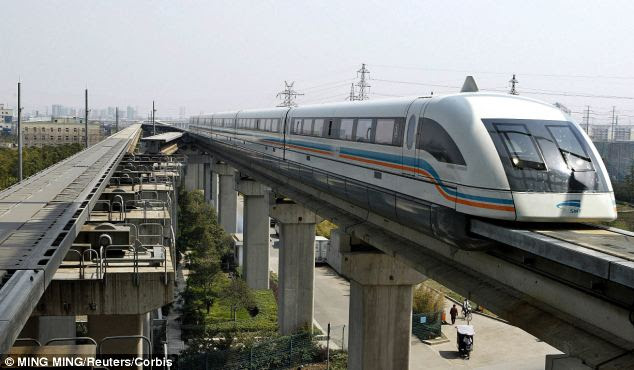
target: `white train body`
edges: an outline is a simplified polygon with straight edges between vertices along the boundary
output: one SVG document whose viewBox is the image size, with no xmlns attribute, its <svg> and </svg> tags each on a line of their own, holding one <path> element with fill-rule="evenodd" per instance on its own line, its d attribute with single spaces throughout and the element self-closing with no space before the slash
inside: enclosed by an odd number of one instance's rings
<svg viewBox="0 0 634 370">
<path fill-rule="evenodd" d="M 614 220 L 616 216 L 614 196 L 604 164 L 591 141 L 579 126 L 555 107 L 535 100 L 509 95 L 477 93 L 462 93 L 430 98 L 404 98 L 232 112 L 191 117 L 188 130 L 244 151 L 268 164 L 272 170 L 280 170 L 387 217 L 432 228 L 439 207 L 453 211 L 446 218 L 456 214 L 525 222 L 577 222 Z"/>
</svg>

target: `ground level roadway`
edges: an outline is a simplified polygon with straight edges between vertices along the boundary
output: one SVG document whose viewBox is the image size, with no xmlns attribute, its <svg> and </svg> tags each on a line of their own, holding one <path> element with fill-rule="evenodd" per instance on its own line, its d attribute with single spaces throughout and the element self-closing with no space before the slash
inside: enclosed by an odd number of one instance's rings
<svg viewBox="0 0 634 370">
<path fill-rule="evenodd" d="M 561 353 L 560 351 L 518 328 L 488 317 L 474 314 L 472 324 L 476 332 L 474 342 L 475 346 L 470 360 L 463 360 L 457 356 L 456 331 L 453 325 L 443 325 L 442 330 L 450 342 L 431 346 L 424 344 L 416 337 L 411 339 L 410 369 L 483 369 L 498 370 L 507 369 L 530 370 L 544 369 L 546 355 Z M 330 321 L 332 330 L 331 335 L 335 339 L 335 343 L 340 343 L 344 324 L 346 338 L 348 329 L 348 312 L 350 289 L 349 283 L 328 266 L 318 266 L 315 270 L 314 305 L 314 317 L 321 328 L 326 329 Z M 279 252 L 277 248 L 270 247 L 270 265 L 272 271 L 277 272 Z M 445 306 L 447 318 L 452 302 L 446 299 Z M 459 318 L 455 324 L 467 323 Z M 347 337 L 344 344 L 347 348 Z"/>
</svg>

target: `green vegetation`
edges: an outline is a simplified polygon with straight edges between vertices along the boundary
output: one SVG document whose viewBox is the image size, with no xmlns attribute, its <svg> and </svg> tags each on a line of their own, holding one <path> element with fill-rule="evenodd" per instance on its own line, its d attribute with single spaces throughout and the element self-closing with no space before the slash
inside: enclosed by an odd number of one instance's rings
<svg viewBox="0 0 634 370">
<path fill-rule="evenodd" d="M 413 313 L 416 314 L 430 313 L 439 311 L 443 310 L 444 306 L 444 295 L 440 291 L 433 289 L 428 286 L 424 284 L 419 284 L 414 291 L 413 298 Z"/>
<path fill-rule="evenodd" d="M 332 229 L 336 228 L 337 226 L 331 222 L 327 220 L 325 220 L 316 225 L 316 234 L 327 238 L 330 239 Z"/>
<path fill-rule="evenodd" d="M 630 168 L 629 174 L 625 176 L 624 180 L 619 182 L 613 182 L 612 186 L 613 185 L 615 196 L 618 201 L 629 202 L 634 203 L 634 161 Z"/>
<path fill-rule="evenodd" d="M 618 204 L 617 207 L 618 217 L 615 221 L 603 223 L 603 225 L 631 231 L 634 231 L 634 206 L 627 204 Z"/>
<path fill-rule="evenodd" d="M 26 178 L 82 150 L 84 146 L 76 144 L 68 144 L 57 146 L 45 146 L 41 148 L 31 147 L 23 149 L 23 177 Z M 0 148 L 0 190 L 8 187 L 18 182 L 18 150 L 14 148 Z"/>
<path fill-rule="evenodd" d="M 182 254 L 190 272 L 185 290 L 181 294 L 182 304 L 182 338 L 187 341 L 188 348 L 179 358 L 180 368 L 197 369 L 221 368 L 225 369 L 252 368 L 262 369 L 295 367 L 299 365 L 324 360 L 323 354 L 312 334 L 305 330 L 293 336 L 280 336 L 277 332 L 277 275 L 271 274 L 271 290 L 251 290 L 245 283 L 234 265 L 230 239 L 217 223 L 214 210 L 205 201 L 204 196 L 200 191 L 189 192 L 181 191 L 179 197 L 180 208 L 179 221 L 179 236 L 176 249 Z"/>
</svg>

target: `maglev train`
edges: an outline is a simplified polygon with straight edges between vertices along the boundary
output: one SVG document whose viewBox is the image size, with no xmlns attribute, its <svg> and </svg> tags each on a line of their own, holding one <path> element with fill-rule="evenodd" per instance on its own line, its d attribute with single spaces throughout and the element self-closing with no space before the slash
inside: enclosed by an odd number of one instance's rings
<svg viewBox="0 0 634 370">
<path fill-rule="evenodd" d="M 537 100 L 511 95 L 470 92 L 443 96 L 401 98 L 229 112 L 191 117 L 187 129 L 205 140 L 210 139 L 228 145 L 270 165 L 272 170 L 279 170 L 384 217 L 431 229 L 441 227 L 457 217 L 474 217 L 525 222 L 569 222 L 610 221 L 616 218 L 615 199 L 606 169 L 594 145 L 578 124 L 554 106 Z"/>
</svg>

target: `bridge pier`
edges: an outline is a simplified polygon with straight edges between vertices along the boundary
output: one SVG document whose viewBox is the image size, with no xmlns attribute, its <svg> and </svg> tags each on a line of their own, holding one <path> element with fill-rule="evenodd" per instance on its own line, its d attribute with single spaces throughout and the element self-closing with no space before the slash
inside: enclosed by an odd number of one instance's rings
<svg viewBox="0 0 634 370">
<path fill-rule="evenodd" d="M 424 280 L 424 276 L 390 256 L 382 253 L 360 252 L 349 252 L 343 254 L 342 268 L 350 279 L 349 334 L 349 346 L 348 369 L 409 369 L 410 339 L 412 320 L 412 308 L 413 286 Z"/>
<path fill-rule="evenodd" d="M 215 163 L 213 168 L 219 177 L 218 216 L 219 222 L 222 228 L 228 233 L 236 233 L 237 215 L 237 193 L 235 189 L 235 169 L 224 163 Z"/>
<path fill-rule="evenodd" d="M 206 191 L 209 190 L 209 194 L 208 198 L 210 203 L 214 209 L 217 215 L 218 213 L 218 204 L 219 204 L 218 200 L 219 178 L 218 173 L 213 170 L 213 166 L 211 164 L 206 172 L 206 176 L 208 176 L 208 187 L 206 187 Z"/>
<path fill-rule="evenodd" d="M 149 313 L 134 315 L 88 315 L 88 336 L 92 338 L 99 344 L 105 337 L 116 336 L 144 335 L 149 338 Z M 115 339 L 103 343 L 101 349 L 101 353 L 106 354 L 131 354 L 140 357 L 148 351 L 147 343 L 140 339 Z"/>
<path fill-rule="evenodd" d="M 187 191 L 200 190 L 205 190 L 205 172 L 206 164 L 209 160 L 207 155 L 189 155 L 188 160 L 185 177 L 185 188 Z"/>
<path fill-rule="evenodd" d="M 321 219 L 311 211 L 296 203 L 278 203 L 271 206 L 270 215 L 280 223 L 279 281 L 278 318 L 279 329 L 281 334 L 286 335 L 291 334 L 303 328 L 312 331 L 313 315 L 314 263 L 315 257 L 314 246 L 316 225 Z"/>
<path fill-rule="evenodd" d="M 259 183 L 250 179 L 240 179 L 236 181 L 236 190 L 244 196 L 243 251 L 244 249 L 243 262 L 243 273 L 248 286 L 254 289 L 269 289 L 269 226 L 270 228 L 269 216 L 268 189 Z"/>
</svg>

